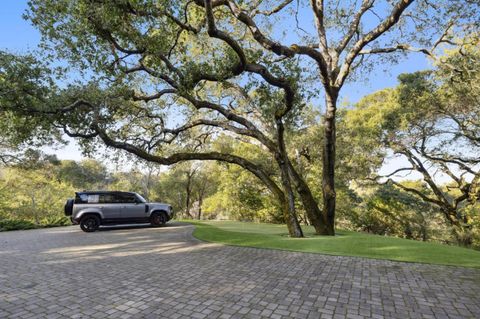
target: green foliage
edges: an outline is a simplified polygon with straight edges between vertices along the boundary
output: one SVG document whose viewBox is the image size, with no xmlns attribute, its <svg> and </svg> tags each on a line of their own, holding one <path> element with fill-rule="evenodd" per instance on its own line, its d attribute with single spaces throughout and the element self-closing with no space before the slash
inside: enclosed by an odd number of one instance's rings
<svg viewBox="0 0 480 319">
<path fill-rule="evenodd" d="M 216 178 L 218 184 L 216 193 L 206 199 L 204 208 L 206 218 L 220 218 L 244 221 L 272 221 L 279 222 L 283 219 L 279 214 L 280 210 L 276 207 L 275 202 L 268 190 L 250 173 L 236 166 L 230 165 L 223 165 L 218 167 Z"/>
<path fill-rule="evenodd" d="M 61 161 L 60 165 L 57 168 L 56 174 L 58 179 L 70 182 L 75 189 L 99 189 L 104 188 L 107 175 L 106 167 L 102 164 L 95 160 L 87 159 L 80 162 L 69 160 Z"/>
<path fill-rule="evenodd" d="M 67 161 L 59 161 L 55 156 L 47 155 L 37 151 L 29 150 L 19 163 L 9 166 L 0 168 L 0 219 L 3 230 L 26 229 L 41 227 L 50 227 L 68 225 L 72 223 L 64 214 L 64 205 L 67 198 L 72 198 L 75 192 L 83 189 L 104 188 L 106 177 L 106 168 L 97 161 L 91 160 L 85 160 L 81 162 Z"/>
<path fill-rule="evenodd" d="M 2 119 L 0 122 L 0 128 L 2 144 L 5 143 L 13 147 L 27 143 L 38 145 L 58 139 L 59 137 L 56 129 L 52 127 L 48 118 L 36 116 L 32 110 L 43 111 L 49 110 L 47 100 L 52 97 L 52 88 L 56 88 L 52 79 L 54 71 L 39 61 L 32 55 L 19 56 L 2 51 L 0 51 L 0 116 Z"/>
<path fill-rule="evenodd" d="M 29 220 L 15 219 L 0 219 L 0 231 L 24 230 L 42 228 L 49 227 L 53 227 L 66 226 L 71 225 L 71 221 L 63 215 L 59 217 L 47 217 L 41 220 L 41 224 L 37 224 Z"/>
<path fill-rule="evenodd" d="M 0 102 L 2 119 L 0 129 L 8 144 L 14 146 L 59 138 L 57 128 L 66 128 L 80 136 L 89 136 L 81 142 L 84 152 L 95 152 L 97 140 L 89 135 L 94 121 L 117 140 L 135 144 L 152 154 L 169 155 L 180 152 L 217 150 L 241 156 L 259 165 L 273 180 L 278 181 L 278 168 L 273 163 L 272 153 L 244 135 L 224 134 L 220 130 L 204 127 L 179 134 L 172 142 L 169 133 L 158 131 L 174 123 L 202 118 L 213 121 L 226 121 L 229 117 L 204 108 L 195 110 L 182 93 L 217 103 L 250 120 L 270 139 L 276 141 L 274 116 L 280 113 L 285 104 L 283 92 L 266 83 L 258 74 L 244 74 L 226 81 L 198 81 L 203 77 L 230 77 L 239 60 L 229 45 L 206 35 L 204 10 L 190 2 L 159 0 L 107 0 L 98 2 L 87 0 L 31 0 L 26 17 L 42 32 L 42 47 L 53 49 L 51 59 L 62 58 L 78 71 L 92 74 L 89 83 L 58 88 L 53 80 L 55 73 L 31 56 L 18 56 L 0 51 Z M 399 142 L 410 141 L 413 135 L 438 118 L 434 111 L 454 109 L 458 114 L 478 119 L 478 71 L 478 60 L 466 63 L 462 57 L 476 58 L 478 39 L 465 51 L 447 54 L 438 71 L 401 75 L 398 88 L 383 90 L 361 100 L 354 110 L 338 111 L 338 121 L 336 183 L 339 214 L 345 225 L 378 233 L 425 239 L 424 225 L 426 208 L 395 188 L 380 188 L 361 197 L 351 185 L 378 170 L 389 150 L 399 150 Z M 173 203 L 178 211 L 190 212 L 195 201 L 208 217 L 223 216 L 240 220 L 283 221 L 269 191 L 250 174 L 233 165 L 214 165 L 197 168 L 189 164 L 177 165 L 159 176 L 159 180 L 150 183 L 140 171 L 118 172 L 108 177 L 104 168 L 96 162 L 60 162 L 48 161 L 38 166 L 24 161 L 24 165 L 5 170 L 3 214 L 40 223 L 57 222 L 57 212 L 63 203 L 55 200 L 81 188 L 105 188 L 137 191 L 157 200 Z M 269 72 L 298 90 L 293 99 L 293 109 L 285 119 L 289 155 L 320 203 L 322 186 L 321 148 L 323 127 L 307 102 L 319 95 L 318 71 L 296 58 L 279 59 L 252 40 L 250 32 L 230 14 L 229 10 L 222 6 L 214 10 L 219 29 L 238 41 L 244 49 L 247 61 L 266 66 Z M 418 19 L 414 33 L 403 39 L 408 43 L 432 44 L 429 21 L 436 21 L 436 26 L 446 23 L 449 9 L 458 10 L 457 4 L 450 6 L 443 0 L 436 9 L 417 6 L 410 15 L 411 19 L 426 15 L 428 19 Z M 352 1 L 325 5 L 325 26 L 334 43 L 340 41 L 338 29 L 349 28 L 356 4 Z M 148 95 L 173 86 L 180 96 L 146 103 L 131 100 L 134 94 Z M 468 205 L 460 207 L 467 225 L 478 226 L 478 206 Z M 410 29 L 400 22 L 388 32 L 392 37 Z M 79 100 L 90 102 L 64 112 L 59 109 Z M 240 0 L 239 5 L 247 11 L 252 11 L 256 3 Z M 195 31 L 186 31 L 172 16 L 180 17 Z M 365 48 L 381 47 L 391 40 L 371 42 Z M 264 20 L 259 26 L 270 26 L 272 36 L 278 30 Z M 329 62 L 333 68 L 331 74 L 337 74 L 342 69 Z M 477 127 L 468 125 L 467 131 L 478 132 Z M 265 6 L 274 5 L 274 0 L 259 4 Z M 430 195 L 423 185 L 414 186 Z M 234 122 L 233 131 L 244 126 Z M 32 116 L 40 111 L 45 112 L 43 116 Z M 445 190 L 449 197 L 456 194 Z M 349 55 L 340 54 L 340 60 Z"/>
<path fill-rule="evenodd" d="M 72 197 L 75 190 L 68 182 L 58 180 L 57 176 L 55 176 L 54 166 L 50 164 L 40 168 L 35 169 L 7 168 L 2 170 L 2 177 L 0 181 L 0 188 L 4 199 L 1 204 L 0 208 L 8 218 L 32 221 L 38 225 L 51 222 L 48 218 L 59 218 L 63 216 L 63 208 L 66 198 Z"/>
<path fill-rule="evenodd" d="M 432 204 L 421 201 L 412 194 L 402 191 L 390 184 L 385 184 L 366 191 L 364 195 L 361 209 L 352 210 L 351 221 L 356 228 L 365 231 L 381 235 L 387 235 L 426 241 L 434 237 L 433 228 L 438 228 L 438 222 L 442 218 L 436 213 L 436 209 Z M 423 191 L 427 191 L 420 182 L 403 182 L 411 187 L 415 187 Z"/>
<path fill-rule="evenodd" d="M 283 216 L 277 202 L 267 188 L 254 175 L 238 166 L 229 164 L 218 164 L 213 166 L 209 174 L 213 180 L 210 182 L 216 185 L 215 192 L 205 199 L 204 209 L 206 218 L 218 218 L 248 221 L 260 221 L 283 222 Z M 260 146 L 239 141 L 235 144 L 231 144 L 228 139 L 218 139 L 214 145 L 217 150 L 226 150 L 230 153 L 244 157 L 255 163 L 271 174 L 272 177 L 278 178 L 278 173 L 276 170 L 276 166 L 271 164 L 272 158 L 266 154 Z"/>
<path fill-rule="evenodd" d="M 71 225 L 71 222 L 69 218 L 65 216 L 58 216 L 52 215 L 54 216 L 48 216 L 42 219 L 40 224 L 44 227 L 51 227 L 66 226 Z"/>
<path fill-rule="evenodd" d="M 0 231 L 22 230 L 34 229 L 40 227 L 34 223 L 30 221 L 24 220 L 16 220 L 4 219 L 0 219 Z"/>
<path fill-rule="evenodd" d="M 438 237 L 445 241 L 459 243 L 463 245 L 478 245 L 480 236 L 478 226 L 478 199 L 480 192 L 480 173 L 478 169 L 480 145 L 480 107 L 479 103 L 480 91 L 479 83 L 480 73 L 476 67 L 480 62 L 480 52 L 477 45 L 463 47 L 462 52 L 457 50 L 451 51 L 439 59 L 439 64 L 435 70 L 400 75 L 399 79 L 400 83 L 396 88 L 382 90 L 365 97 L 353 109 L 346 112 L 346 124 L 350 127 L 354 137 L 361 139 L 365 137 L 367 142 L 370 138 L 380 151 L 402 157 L 408 163 L 402 169 L 409 172 L 415 172 L 421 176 L 421 181 L 413 182 L 399 181 L 395 173 L 385 177 L 382 181 L 396 184 L 398 194 L 392 193 L 392 189 L 378 198 L 367 199 L 366 211 L 359 214 L 360 219 L 355 222 L 365 228 L 372 228 L 375 233 L 392 233 L 391 227 L 398 228 L 393 233 L 407 237 L 418 237 L 412 227 L 415 223 L 424 234 L 427 224 L 418 220 L 426 210 L 420 206 L 413 210 L 405 207 L 406 201 L 398 202 L 400 193 L 407 191 L 415 196 L 417 202 L 432 205 L 437 213 L 441 213 L 453 236 L 443 229 Z M 390 215 L 395 212 L 410 223 L 394 222 Z M 437 215 L 429 219 L 440 224 L 441 220 Z M 408 211 L 418 213 L 408 216 L 403 216 Z M 386 186 L 378 189 L 385 193 Z M 478 38 L 473 38 L 473 42 L 478 44 Z M 426 215 L 419 220 L 426 220 Z"/>
</svg>

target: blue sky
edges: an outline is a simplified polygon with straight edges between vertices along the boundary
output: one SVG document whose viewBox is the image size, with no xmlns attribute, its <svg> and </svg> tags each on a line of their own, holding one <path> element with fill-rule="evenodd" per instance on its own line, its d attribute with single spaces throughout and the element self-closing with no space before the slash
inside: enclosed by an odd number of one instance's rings
<svg viewBox="0 0 480 319">
<path fill-rule="evenodd" d="M 0 48 L 3 50 L 7 49 L 16 52 L 20 52 L 35 48 L 39 42 L 40 38 L 39 34 L 30 24 L 30 23 L 22 19 L 22 15 L 27 7 L 27 1 L 19 0 L 7 0 L 2 3 L 2 9 L 0 12 L 0 26 L 2 31 L 0 34 Z"/>
<path fill-rule="evenodd" d="M 4 30 L 0 33 L 0 49 L 16 53 L 22 53 L 30 50 L 35 49 L 40 40 L 40 33 L 21 17 L 27 6 L 27 0 L 5 0 L 2 4 L 2 9 L 0 12 L 0 30 Z M 393 86 L 397 84 L 397 77 L 399 73 L 411 72 L 430 67 L 429 63 L 423 55 L 419 54 L 413 54 L 402 62 L 389 68 L 389 72 L 375 71 L 369 74 L 366 80 L 355 83 L 347 84 L 342 93 L 342 98 L 351 102 L 355 102 L 363 96 L 383 88 Z M 44 151 L 51 153 L 56 153 L 59 158 L 64 159 L 80 159 L 81 155 L 76 144 L 72 141 L 68 146 L 58 150 L 46 147 Z"/>
</svg>

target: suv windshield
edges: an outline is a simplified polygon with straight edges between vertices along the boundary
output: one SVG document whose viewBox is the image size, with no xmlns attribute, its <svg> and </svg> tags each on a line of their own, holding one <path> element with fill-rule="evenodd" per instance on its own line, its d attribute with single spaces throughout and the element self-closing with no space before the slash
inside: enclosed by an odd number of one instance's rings
<svg viewBox="0 0 480 319">
<path fill-rule="evenodd" d="M 136 194 L 137 197 L 141 203 L 146 203 L 147 202 L 145 198 L 143 198 L 140 194 Z"/>
</svg>

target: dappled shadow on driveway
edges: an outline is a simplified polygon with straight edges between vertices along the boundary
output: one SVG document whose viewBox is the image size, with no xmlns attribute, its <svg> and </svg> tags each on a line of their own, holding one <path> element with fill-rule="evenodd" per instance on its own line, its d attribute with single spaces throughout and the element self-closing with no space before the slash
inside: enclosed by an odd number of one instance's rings
<svg viewBox="0 0 480 319">
<path fill-rule="evenodd" d="M 141 223 L 143 224 L 131 224 L 111 225 L 104 225 L 100 227 L 98 231 L 111 231 L 120 230 L 131 229 L 152 228 L 161 228 L 176 227 L 177 225 L 178 224 L 173 224 L 167 223 L 166 225 L 162 226 L 152 226 L 151 224 L 145 223 Z"/>
<path fill-rule="evenodd" d="M 155 228 L 149 224 L 128 224 L 126 225 L 109 225 L 101 226 L 98 231 L 111 231 L 118 230 L 131 229 L 150 228 Z"/>
<path fill-rule="evenodd" d="M 335 256 L 227 246 L 201 242 L 191 236 L 193 226 L 175 222 L 158 228 L 141 225 L 130 227 L 115 227 L 93 233 L 83 233 L 77 226 L 7 233 L 0 233 L 0 318 L 33 317 L 51 316 L 89 318 L 101 317 L 114 318 L 171 318 L 177 316 L 201 318 L 235 317 L 256 318 L 316 318 L 333 316 L 406 318 L 419 317 L 452 317 L 465 318 L 480 317 L 480 270 Z"/>
</svg>

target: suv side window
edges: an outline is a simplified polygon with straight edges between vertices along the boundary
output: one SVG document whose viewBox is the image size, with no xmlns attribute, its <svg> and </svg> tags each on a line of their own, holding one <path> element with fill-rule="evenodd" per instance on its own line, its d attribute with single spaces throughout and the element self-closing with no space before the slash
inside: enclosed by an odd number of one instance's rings
<svg viewBox="0 0 480 319">
<path fill-rule="evenodd" d="M 87 203 L 87 198 L 88 198 L 86 194 L 82 194 L 76 193 L 75 199 L 74 203 L 77 204 L 82 204 Z"/>
<path fill-rule="evenodd" d="M 115 197 L 116 197 L 116 202 L 119 203 L 136 203 L 136 198 L 134 194 L 117 193 Z"/>
<path fill-rule="evenodd" d="M 89 203 L 99 203 L 99 194 L 88 194 L 87 201 Z"/>
<path fill-rule="evenodd" d="M 83 204 L 92 203 L 91 199 L 92 200 L 91 196 L 93 195 L 89 194 L 81 193 L 77 193 L 75 199 L 75 203 L 78 204 Z"/>
<path fill-rule="evenodd" d="M 115 196 L 112 194 L 100 194 L 99 199 L 99 203 L 115 203 L 117 202 Z"/>
</svg>

